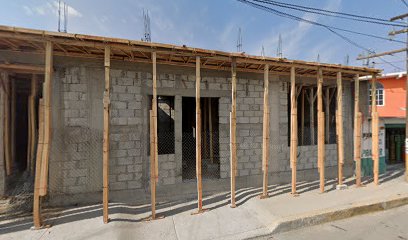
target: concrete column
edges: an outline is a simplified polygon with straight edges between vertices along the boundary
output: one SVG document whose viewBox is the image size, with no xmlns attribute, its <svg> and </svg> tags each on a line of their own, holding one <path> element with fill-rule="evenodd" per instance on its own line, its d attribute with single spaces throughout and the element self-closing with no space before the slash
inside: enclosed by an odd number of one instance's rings
<svg viewBox="0 0 408 240">
<path fill-rule="evenodd" d="M 175 137 L 175 158 L 176 166 L 175 173 L 176 183 L 181 183 L 182 181 L 182 96 L 178 95 L 175 96 L 174 104 L 175 116 L 174 115 L 175 121 L 174 125 Z"/>
</svg>

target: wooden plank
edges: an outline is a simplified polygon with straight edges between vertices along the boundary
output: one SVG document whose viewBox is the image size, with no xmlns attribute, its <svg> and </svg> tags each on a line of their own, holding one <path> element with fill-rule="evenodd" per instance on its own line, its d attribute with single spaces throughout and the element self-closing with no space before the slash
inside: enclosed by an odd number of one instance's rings
<svg viewBox="0 0 408 240">
<path fill-rule="evenodd" d="M 236 207 L 235 198 L 235 177 L 237 172 L 236 153 L 236 96 L 237 92 L 236 87 L 236 59 L 234 58 L 233 57 L 231 66 L 232 78 L 232 101 L 231 105 L 230 122 L 230 152 L 231 182 L 231 207 L 234 208 Z"/>
<path fill-rule="evenodd" d="M 5 136 L 4 132 L 5 124 L 5 112 L 6 104 L 5 106 L 6 98 L 6 90 L 4 84 L 4 73 L 0 72 L 0 163 L 6 164 L 5 163 Z M 4 169 L 5 171 L 5 165 L 3 165 Z M 3 175 L 3 180 L 4 178 L 4 173 Z"/>
<path fill-rule="evenodd" d="M 48 184 L 48 166 L 50 149 L 51 133 L 51 99 L 52 95 L 53 61 L 53 45 L 49 40 L 46 44 L 45 65 L 45 74 L 44 78 L 45 78 L 43 86 L 44 120 L 44 142 L 41 168 L 42 166 L 41 173 L 40 196 L 44 196 L 47 194 Z"/>
<path fill-rule="evenodd" d="M 342 92 L 343 94 L 342 85 L 342 73 L 338 71 L 337 76 L 337 109 L 336 114 L 337 112 L 336 124 L 338 139 L 337 143 L 338 145 L 338 183 L 339 185 L 343 185 L 343 175 L 344 153 L 344 149 L 343 128 L 343 103 Z"/>
<path fill-rule="evenodd" d="M 374 180 L 374 184 L 377 185 L 379 184 L 379 140 L 378 136 L 379 136 L 378 116 L 376 98 L 376 76 L 374 75 L 372 76 L 371 85 L 371 98 L 372 102 L 371 103 L 372 125 L 372 150 L 373 168 Z"/>
<path fill-rule="evenodd" d="M 359 108 L 360 89 L 359 79 L 359 75 L 356 75 L 354 82 L 354 88 L 355 92 L 354 97 L 354 157 L 355 163 L 356 185 L 357 187 L 361 186 L 361 127 L 362 115 Z"/>
<path fill-rule="evenodd" d="M 110 92 L 111 85 L 110 80 L 110 70 L 111 60 L 110 58 L 111 54 L 111 50 L 109 46 L 106 46 L 104 56 L 105 81 L 105 85 L 103 103 L 103 108 L 104 112 L 103 119 L 104 117 L 103 140 L 103 221 L 105 224 L 109 222 L 109 211 L 108 207 L 109 203 L 109 164 L 110 142 Z"/>
<path fill-rule="evenodd" d="M 317 102 L 318 118 L 318 167 L 320 179 L 320 192 L 322 193 L 324 192 L 325 182 L 325 137 L 324 128 L 325 120 L 324 122 L 323 101 L 323 85 L 322 87 L 323 81 L 323 77 L 322 70 L 320 69 L 318 70 L 317 83 L 317 98 L 318 104 Z"/>
<path fill-rule="evenodd" d="M 269 117 L 269 65 L 266 64 L 264 68 L 264 86 L 263 119 L 263 138 L 262 159 L 263 181 L 263 189 L 262 193 L 261 198 L 267 198 L 268 196 L 268 174 L 269 152 Z"/>
<path fill-rule="evenodd" d="M 305 137 L 304 132 L 304 125 L 305 115 L 304 117 L 305 111 L 305 91 L 306 91 L 303 87 L 302 89 L 302 98 L 301 115 L 301 134 L 302 146 L 304 145 L 304 141 Z"/>
<path fill-rule="evenodd" d="M 40 99 L 39 102 L 38 112 L 39 124 L 38 136 L 37 149 L 35 174 L 34 185 L 33 208 L 33 218 L 34 228 L 38 229 L 42 227 L 41 208 L 40 186 L 41 182 L 41 172 L 42 158 L 44 143 L 44 112 L 43 99 Z"/>
<path fill-rule="evenodd" d="M 12 63 L 14 64 L 6 63 L 0 63 L 0 70 L 8 71 L 12 72 L 27 73 L 34 73 L 43 74 L 45 70 L 44 67 L 35 65 L 26 64 L 22 64 Z"/>
<path fill-rule="evenodd" d="M 296 82 L 295 69 L 293 66 L 291 69 L 291 78 L 290 76 L 291 84 L 291 124 L 290 133 L 291 131 L 290 140 L 290 164 L 292 171 L 292 182 L 291 193 L 294 195 L 298 194 L 297 193 L 296 189 L 297 175 L 297 149 L 298 145 L 297 140 L 297 110 L 296 87 Z"/>
<path fill-rule="evenodd" d="M 198 203 L 198 212 L 202 212 L 202 169 L 201 142 L 201 118 L 200 99 L 201 101 L 200 92 L 200 86 L 201 82 L 200 67 L 201 63 L 200 62 L 200 57 L 196 57 L 196 173 L 197 181 Z"/>
</svg>

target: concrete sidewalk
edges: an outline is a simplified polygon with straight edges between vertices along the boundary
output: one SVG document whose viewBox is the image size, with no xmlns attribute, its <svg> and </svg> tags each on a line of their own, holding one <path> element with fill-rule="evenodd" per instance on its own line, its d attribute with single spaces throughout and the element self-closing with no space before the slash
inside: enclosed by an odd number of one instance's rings
<svg viewBox="0 0 408 240">
<path fill-rule="evenodd" d="M 110 211 L 111 222 L 107 224 L 102 224 L 102 216 L 101 205 L 88 206 L 64 210 L 56 215 L 49 213 L 47 222 L 53 225 L 52 228 L 34 231 L 28 229 L 32 226 L 31 218 L 14 222 L 4 223 L 0 221 L 0 239 L 184 239 L 241 239 L 264 236 L 349 217 L 370 212 L 383 210 L 403 205 L 408 203 L 408 185 L 403 178 L 403 170 L 390 172 L 381 178 L 381 185 L 375 186 L 372 182 L 361 188 L 355 188 L 353 178 L 346 181 L 350 186 L 345 190 L 336 190 L 334 179 L 326 184 L 327 193 L 319 194 L 318 182 L 300 183 L 298 189 L 300 194 L 297 198 L 290 195 L 290 185 L 269 186 L 270 198 L 261 200 L 257 197 L 260 193 L 260 189 L 249 188 L 245 189 L 239 189 L 236 196 L 238 208 L 231 209 L 228 204 L 228 193 L 224 193 L 207 197 L 204 202 L 204 207 L 209 210 L 199 215 L 190 215 L 196 210 L 196 201 L 183 202 L 174 204 L 163 202 L 158 206 L 158 213 L 165 218 L 153 221 L 144 221 L 149 215 L 150 205 L 131 206 L 123 204 L 110 204 Z"/>
</svg>

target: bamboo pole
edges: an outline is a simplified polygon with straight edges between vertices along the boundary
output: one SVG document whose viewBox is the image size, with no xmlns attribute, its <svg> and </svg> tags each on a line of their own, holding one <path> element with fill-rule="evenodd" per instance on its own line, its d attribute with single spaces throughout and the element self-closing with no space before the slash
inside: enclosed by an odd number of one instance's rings
<svg viewBox="0 0 408 240">
<path fill-rule="evenodd" d="M 202 212 L 202 167 L 201 136 L 201 122 L 200 93 L 200 87 L 201 81 L 200 68 L 201 64 L 200 61 L 200 57 L 197 56 L 196 59 L 196 173 L 197 181 L 198 203 L 198 213 Z"/>
<path fill-rule="evenodd" d="M 297 195 L 296 187 L 297 175 L 297 141 L 297 107 L 296 90 L 295 67 L 291 67 L 291 73 L 290 77 L 291 85 L 291 123 L 290 150 L 290 164 L 292 171 L 292 187 L 291 194 L 296 195 Z"/>
<path fill-rule="evenodd" d="M 339 186 L 343 186 L 343 175 L 344 153 L 344 149 L 343 128 L 343 105 L 342 92 L 343 94 L 342 85 L 342 76 L 341 72 L 337 72 L 337 110 L 336 112 L 337 116 L 336 120 L 336 124 L 338 139 L 338 184 Z"/>
<path fill-rule="evenodd" d="M 373 167 L 374 181 L 375 185 L 379 185 L 379 142 L 378 135 L 379 137 L 378 116 L 377 110 L 376 95 L 376 77 L 374 74 L 372 77 L 371 88 L 372 104 L 371 102 L 372 122 L 372 151 Z"/>
<path fill-rule="evenodd" d="M 355 168 L 356 180 L 356 186 L 359 187 L 361 186 L 361 125 L 362 115 L 359 109 L 359 100 L 360 96 L 359 85 L 359 75 L 356 75 L 354 85 L 355 83 L 355 88 L 354 109 L 354 156 L 355 164 L 356 170 Z"/>
<path fill-rule="evenodd" d="M 52 122 L 51 121 L 51 107 L 53 68 L 53 46 L 52 42 L 48 41 L 46 42 L 45 63 L 45 76 L 43 92 L 44 118 L 44 142 L 42 158 L 41 171 L 41 175 L 40 196 L 44 196 L 47 194 L 48 184 L 48 167 L 50 149 L 51 133 L 52 128 L 51 127 Z"/>
<path fill-rule="evenodd" d="M 39 124 L 37 148 L 36 163 L 34 185 L 33 208 L 33 217 L 34 229 L 38 229 L 42 227 L 41 206 L 40 188 L 41 174 L 42 157 L 44 144 L 44 112 L 43 99 L 39 99 L 39 105 L 38 112 Z"/>
<path fill-rule="evenodd" d="M 315 143 L 315 137 L 314 116 L 314 102 L 315 96 L 313 87 L 311 87 L 310 90 L 310 96 L 309 94 L 310 101 L 309 99 L 310 105 L 310 127 L 311 145 L 314 145 Z"/>
<path fill-rule="evenodd" d="M 270 139 L 269 132 L 269 78 L 269 65 L 266 64 L 264 68 L 264 100 L 263 105 L 264 103 L 263 110 L 263 151 L 262 159 L 263 181 L 263 191 L 261 197 L 262 198 L 267 198 L 268 196 L 268 174 L 269 152 L 269 137 Z"/>
<path fill-rule="evenodd" d="M 11 175 L 12 169 L 12 165 L 11 142 L 11 133 L 10 114 L 11 110 L 10 101 L 10 95 L 11 93 L 9 77 L 7 73 L 4 73 L 4 83 L 6 96 L 5 97 L 5 109 L 4 116 L 5 114 L 4 132 L 4 136 L 5 160 L 6 174 L 7 176 Z"/>
<path fill-rule="evenodd" d="M 323 103 L 323 99 L 322 95 L 323 91 L 322 87 L 323 81 L 323 77 L 322 70 L 320 69 L 318 70 L 317 87 L 317 98 L 318 102 L 317 106 L 318 110 L 318 167 L 320 178 L 320 192 L 322 193 L 324 192 L 325 182 L 325 135 L 324 126 L 325 122 L 324 120 Z"/>
<path fill-rule="evenodd" d="M 104 57 L 105 79 L 105 86 L 103 103 L 104 113 L 103 117 L 104 117 L 103 143 L 103 221 L 105 224 L 109 222 L 109 215 L 108 211 L 109 199 L 109 164 L 110 142 L 110 136 L 109 138 L 110 130 L 110 90 L 111 86 L 110 81 L 110 71 L 111 51 L 110 46 L 106 46 L 104 50 Z"/>
<path fill-rule="evenodd" d="M 236 60 L 237 59 L 233 58 L 231 67 L 232 77 L 231 82 L 232 80 L 232 101 L 231 105 L 230 122 L 230 152 L 231 158 L 230 162 L 231 172 L 231 207 L 234 208 L 236 207 L 235 198 L 235 187 L 236 189 L 235 182 L 235 177 L 237 172 L 236 153 L 236 96 L 237 92 L 236 87 Z"/>
</svg>

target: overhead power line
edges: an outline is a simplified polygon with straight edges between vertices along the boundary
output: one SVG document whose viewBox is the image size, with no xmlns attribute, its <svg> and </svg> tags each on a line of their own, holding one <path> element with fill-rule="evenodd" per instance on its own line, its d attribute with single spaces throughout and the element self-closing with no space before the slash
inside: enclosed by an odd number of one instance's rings
<svg viewBox="0 0 408 240">
<path fill-rule="evenodd" d="M 236 0 L 238 1 L 248 5 L 250 5 L 256 8 L 270 12 L 279 16 L 289 18 L 298 21 L 300 21 L 319 26 L 323 27 L 331 31 L 336 30 L 349 33 L 365 36 L 379 39 L 394 42 L 405 44 L 405 42 L 393 39 L 383 37 L 371 34 L 363 33 L 351 30 L 336 27 L 327 25 L 302 18 L 297 16 L 273 9 L 269 7 L 256 3 L 246 0 Z"/>
<path fill-rule="evenodd" d="M 258 2 L 289 9 L 310 13 L 316 14 L 333 17 L 345 19 L 362 22 L 375 24 L 392 26 L 401 27 L 406 27 L 406 25 L 402 24 L 394 23 L 389 20 L 383 19 L 378 19 L 374 20 L 369 17 L 367 17 L 356 15 L 337 12 L 330 11 L 322 9 L 306 7 L 304 6 L 286 3 L 279 2 L 270 0 L 254 0 L 252 1 Z"/>
<path fill-rule="evenodd" d="M 343 35 L 336 31 L 335 30 L 369 36 L 381 39 L 392 40 L 381 37 L 369 34 L 364 34 L 345 29 L 330 26 L 313 21 L 302 18 L 297 16 L 280 11 L 271 8 L 263 5 L 259 4 L 246 0 L 236 0 L 238 1 L 256 8 L 269 12 L 282 17 L 289 18 L 293 20 L 304 22 L 322 27 L 326 29 L 341 38 L 345 41 L 357 47 L 366 51 L 371 54 L 374 54 L 375 52 L 359 44 L 347 37 Z M 380 57 L 379 57 L 381 60 L 385 62 L 394 67 L 402 69 L 390 63 L 384 59 Z M 406 44 L 405 43 L 401 41 L 397 41 L 402 43 Z M 392 41 L 396 41 L 398 40 L 394 40 Z"/>
<path fill-rule="evenodd" d="M 402 3 L 407 7 L 408 7 L 408 3 L 404 0 L 401 0 Z"/>
</svg>

